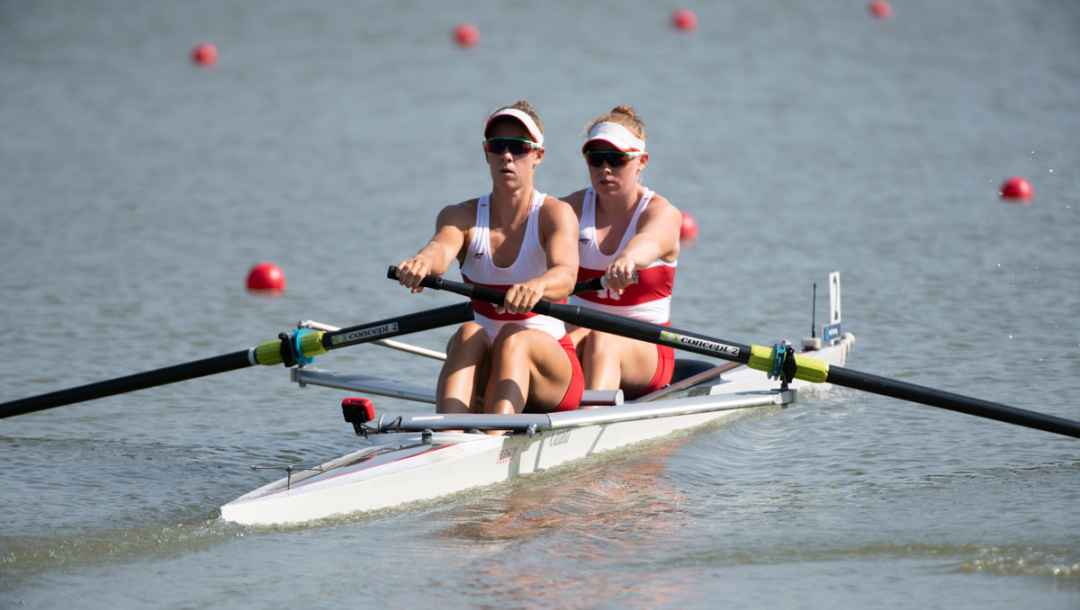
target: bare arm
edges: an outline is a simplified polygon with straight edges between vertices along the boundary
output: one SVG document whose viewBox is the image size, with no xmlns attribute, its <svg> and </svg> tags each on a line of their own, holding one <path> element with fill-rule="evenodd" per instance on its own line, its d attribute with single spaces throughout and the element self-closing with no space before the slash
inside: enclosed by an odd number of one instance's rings
<svg viewBox="0 0 1080 610">
<path fill-rule="evenodd" d="M 423 288 L 419 286 L 421 280 L 428 275 L 442 275 L 448 270 L 451 263 L 458 258 L 465 244 L 465 239 L 474 222 L 476 200 L 444 207 L 437 217 L 435 234 L 428 243 L 411 259 L 399 263 L 398 268 L 399 283 L 412 289 L 413 293 L 421 292 Z"/>
<path fill-rule="evenodd" d="M 681 213 L 663 197 L 655 195 L 639 218 L 637 231 L 607 270 L 605 276 L 607 284 L 621 292 L 632 283 L 632 275 L 635 270 L 647 267 L 657 259 L 678 253 L 680 231 L 682 219 Z"/>
<path fill-rule="evenodd" d="M 548 197 L 540 211 L 539 218 L 539 230 L 541 242 L 545 249 L 547 261 L 547 270 L 539 277 L 524 283 L 513 286 L 507 291 L 505 310 L 514 313 L 527 313 L 541 299 L 552 301 L 560 301 L 571 294 L 576 280 L 578 267 L 578 246 L 577 242 L 578 228 L 577 218 L 569 205 L 562 201 Z"/>
</svg>

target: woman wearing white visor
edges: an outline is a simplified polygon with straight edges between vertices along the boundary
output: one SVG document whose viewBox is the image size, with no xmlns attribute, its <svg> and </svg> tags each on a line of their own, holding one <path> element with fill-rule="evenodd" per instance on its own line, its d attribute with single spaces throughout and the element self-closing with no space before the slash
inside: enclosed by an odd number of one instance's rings
<svg viewBox="0 0 1080 610">
<path fill-rule="evenodd" d="M 649 159 L 645 146 L 646 133 L 643 124 L 630 107 L 620 106 L 593 121 L 588 128 L 588 139 L 582 150 L 588 165 L 591 187 L 563 198 L 572 206 L 580 221 L 578 282 L 604 276 L 608 290 L 572 296 L 569 303 L 668 326 L 672 292 L 679 248 L 681 214 L 672 204 L 640 183 L 640 177 Z M 674 365 L 673 349 L 577 327 L 571 333 L 581 359 L 587 389 L 607 390 L 622 389 L 629 400 L 662 388 L 670 382 Z M 635 270 L 639 281 L 632 282 Z"/>
<path fill-rule="evenodd" d="M 535 191 L 533 184 L 534 171 L 544 157 L 542 124 L 529 104 L 522 101 L 497 111 L 490 116 L 485 129 L 484 152 L 493 183 L 491 194 L 446 207 L 438 215 L 435 235 L 419 253 L 398 265 L 399 282 L 418 293 L 423 276 L 444 274 L 455 259 L 460 264 L 464 282 L 506 290 L 505 305 L 501 309 L 483 301 L 473 301 L 475 321 L 461 326 L 449 342 L 447 357 L 437 387 L 437 410 L 441 413 L 499 413 L 546 412 L 577 409 L 582 394 L 583 379 L 576 353 L 562 321 L 529 313 L 538 300 L 562 301 L 572 292 L 577 272 L 577 223 L 572 209 L 564 202 Z"/>
</svg>

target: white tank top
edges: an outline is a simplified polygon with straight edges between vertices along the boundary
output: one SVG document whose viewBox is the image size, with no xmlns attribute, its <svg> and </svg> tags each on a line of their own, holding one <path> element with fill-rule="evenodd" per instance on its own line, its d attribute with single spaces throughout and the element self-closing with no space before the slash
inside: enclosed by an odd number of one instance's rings
<svg viewBox="0 0 1080 610">
<path fill-rule="evenodd" d="M 489 221 L 489 195 L 482 196 L 478 201 L 475 228 L 461 269 L 462 277 L 466 283 L 484 286 L 504 291 L 512 286 L 537 278 L 547 271 L 547 257 L 539 236 L 539 212 L 547 195 L 534 191 L 527 223 L 525 236 L 517 257 L 513 264 L 504 268 L 496 266 L 491 255 Z M 531 313 L 525 314 L 497 313 L 495 304 L 473 300 L 474 320 L 486 330 L 491 341 L 506 323 L 513 322 L 530 329 L 542 330 L 558 340 L 566 334 L 564 323 L 551 317 Z"/>
<path fill-rule="evenodd" d="M 576 305 L 658 324 L 669 323 L 671 298 L 677 262 L 668 263 L 658 258 L 646 268 L 638 270 L 639 281 L 629 287 L 620 295 L 614 290 L 584 293 L 570 297 L 569 304 Z M 654 194 L 647 187 L 637 206 L 619 246 L 609 255 L 603 254 L 600 250 L 596 234 L 595 220 L 596 194 L 593 188 L 589 187 L 583 200 L 579 233 L 579 268 L 577 281 L 580 282 L 603 276 L 610 265 L 635 235 L 639 219 Z"/>
</svg>

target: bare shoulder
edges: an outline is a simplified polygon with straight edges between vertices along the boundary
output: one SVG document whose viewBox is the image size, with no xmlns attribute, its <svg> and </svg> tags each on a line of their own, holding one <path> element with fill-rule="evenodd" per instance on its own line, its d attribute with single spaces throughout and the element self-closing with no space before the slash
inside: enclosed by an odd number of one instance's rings
<svg viewBox="0 0 1080 610">
<path fill-rule="evenodd" d="M 681 225 L 682 219 L 681 212 L 663 196 L 654 193 L 642 215 L 642 220 L 666 222 L 673 222 Z"/>
<path fill-rule="evenodd" d="M 546 196 L 539 213 L 542 229 L 551 230 L 572 230 L 576 233 L 577 229 L 578 219 L 570 205 L 565 201 L 550 196 Z"/>
<path fill-rule="evenodd" d="M 437 223 L 440 226 L 454 226 L 466 230 L 472 227 L 475 223 L 476 213 L 479 199 L 471 199 L 466 201 L 444 207 L 439 213 Z"/>
<path fill-rule="evenodd" d="M 586 193 L 588 189 L 583 189 L 560 198 L 560 199 L 570 205 L 576 215 L 580 218 Z"/>
<path fill-rule="evenodd" d="M 562 199 L 556 199 L 548 194 L 542 204 L 540 212 L 541 216 L 547 216 L 550 218 L 558 218 L 568 214 L 573 214 L 573 210 L 568 202 Z"/>
</svg>

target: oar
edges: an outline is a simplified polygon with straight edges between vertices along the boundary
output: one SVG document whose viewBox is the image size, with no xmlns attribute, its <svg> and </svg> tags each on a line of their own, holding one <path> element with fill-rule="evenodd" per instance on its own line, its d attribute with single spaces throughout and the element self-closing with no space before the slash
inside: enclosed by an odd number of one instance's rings
<svg viewBox="0 0 1080 610">
<path fill-rule="evenodd" d="M 601 276 L 584 281 L 576 283 L 573 290 L 574 295 L 584 292 L 597 292 L 608 288 L 605 276 Z M 637 271 L 633 271 L 631 284 L 637 283 L 639 279 Z"/>
<path fill-rule="evenodd" d="M 744 364 L 756 370 L 817 383 L 825 382 L 841 386 L 1072 437 L 1080 439 L 1080 422 L 983 400 L 831 365 L 823 361 L 784 350 L 755 345 L 750 346 L 585 308 L 540 301 L 532 310 L 536 313 L 546 315 L 577 326 Z M 428 276 L 420 284 L 425 287 L 453 292 L 474 299 L 502 305 L 505 293 L 501 291 Z M 396 280 L 396 269 L 392 267 L 387 275 Z"/>
<path fill-rule="evenodd" d="M 245 350 L 40 395 L 0 404 L 0 418 L 8 417 L 168 384 L 257 365 L 308 364 L 317 356 L 339 348 L 466 322 L 473 319 L 471 303 L 462 303 L 342 329 L 335 332 L 312 332 L 305 329 L 288 334 L 282 333 L 279 339 Z"/>
</svg>

